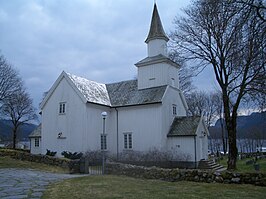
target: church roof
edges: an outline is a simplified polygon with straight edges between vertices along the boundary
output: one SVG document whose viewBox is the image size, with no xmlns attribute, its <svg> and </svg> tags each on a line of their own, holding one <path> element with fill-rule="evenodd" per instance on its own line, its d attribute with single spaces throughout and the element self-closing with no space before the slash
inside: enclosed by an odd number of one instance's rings
<svg viewBox="0 0 266 199">
<path fill-rule="evenodd" d="M 28 137 L 32 138 L 37 137 L 41 137 L 41 124 L 39 124 L 32 132 Z"/>
<path fill-rule="evenodd" d="M 169 39 L 165 33 L 161 22 L 159 14 L 157 8 L 156 4 L 154 4 L 154 7 L 151 21 L 150 30 L 147 39 L 145 41 L 147 44 L 150 40 L 155 39 L 163 39 L 167 41 L 169 40 Z"/>
<path fill-rule="evenodd" d="M 124 106 L 141 105 L 146 104 L 157 103 L 161 102 L 167 86 L 162 86 L 145 89 L 138 90 L 138 85 L 137 80 L 128 80 L 130 81 L 125 81 L 116 83 L 108 84 L 106 85 L 109 95 L 112 107 L 117 107 Z"/>
<path fill-rule="evenodd" d="M 175 118 L 172 124 L 169 132 L 167 136 L 167 137 L 184 136 L 196 136 L 197 129 L 201 119 L 202 118 L 197 116 L 189 117 L 186 116 L 182 117 L 175 117 Z"/>
<path fill-rule="evenodd" d="M 138 85 L 137 80 L 122 81 L 122 82 L 107 84 L 98 83 L 94 81 L 89 80 L 85 78 L 74 75 L 63 71 L 51 88 L 47 93 L 42 102 L 40 106 L 42 109 L 56 88 L 59 83 L 61 82 L 62 78 L 66 78 L 67 81 L 76 92 L 80 96 L 84 103 L 88 102 L 106 106 L 113 107 L 117 107 L 137 105 L 149 104 L 162 102 L 162 99 L 167 87 L 167 86 L 154 87 L 152 88 L 138 90 Z"/>
<path fill-rule="evenodd" d="M 104 84 L 89 80 L 85 78 L 74 75 L 73 74 L 65 73 L 77 89 L 82 95 L 86 100 L 88 102 L 104 105 L 112 107 L 118 107 L 127 106 L 148 104 L 161 102 L 167 86 L 162 86 L 145 89 L 138 90 L 138 85 L 137 80 L 131 80 L 108 84 Z"/>
<path fill-rule="evenodd" d="M 68 73 L 67 74 L 68 76 L 72 81 L 77 88 L 85 98 L 88 102 L 96 103 L 109 106 L 111 105 L 108 93 L 105 84 L 95 82 L 82 77 L 79 77 L 75 75 Z"/>
</svg>

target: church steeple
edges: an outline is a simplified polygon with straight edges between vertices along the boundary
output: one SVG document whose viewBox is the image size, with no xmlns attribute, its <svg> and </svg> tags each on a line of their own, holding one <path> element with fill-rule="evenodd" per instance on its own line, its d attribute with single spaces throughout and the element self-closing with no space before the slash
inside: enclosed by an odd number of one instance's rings
<svg viewBox="0 0 266 199">
<path fill-rule="evenodd" d="M 154 5 L 152 17 L 150 27 L 149 33 L 146 40 L 145 39 L 145 43 L 147 43 L 148 51 L 148 57 L 151 57 L 156 56 L 161 54 L 162 55 L 167 56 L 167 43 L 169 39 L 165 33 L 161 22 L 160 17 L 158 12 L 156 2 Z"/>
<path fill-rule="evenodd" d="M 167 43 L 169 39 L 165 33 L 158 13 L 157 7 L 155 2 L 154 6 L 150 28 L 148 36 L 145 41 L 147 44 L 148 56 L 142 60 L 135 64 L 138 69 L 138 89 L 144 89 L 168 85 L 175 88 L 179 88 L 179 81 L 178 70 L 179 66 L 174 62 L 168 58 L 167 51 Z"/>
<path fill-rule="evenodd" d="M 156 3 L 155 2 L 154 7 L 151 22 L 149 33 L 146 40 L 145 41 L 147 44 L 150 40 L 157 39 L 162 39 L 166 41 L 166 43 L 169 39 L 165 33 L 161 22 L 160 17 L 158 12 Z"/>
</svg>

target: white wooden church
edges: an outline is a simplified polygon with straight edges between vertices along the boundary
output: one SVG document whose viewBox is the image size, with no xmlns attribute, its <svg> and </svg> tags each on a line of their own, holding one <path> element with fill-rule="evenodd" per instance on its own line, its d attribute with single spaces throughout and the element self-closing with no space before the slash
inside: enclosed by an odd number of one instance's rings
<svg viewBox="0 0 266 199">
<path fill-rule="evenodd" d="M 138 68 L 137 80 L 129 80 L 115 83 L 107 84 L 98 83 L 63 71 L 51 88 L 41 104 L 42 121 L 41 128 L 41 136 L 37 137 L 40 141 L 37 146 L 37 151 L 34 144 L 32 144 L 32 152 L 45 154 L 47 149 L 54 151 L 60 156 L 62 151 L 79 152 L 91 151 L 105 149 L 110 153 L 115 155 L 125 151 L 136 151 L 145 152 L 153 150 L 158 150 L 164 152 L 170 152 L 175 154 L 176 160 L 198 163 L 202 159 L 207 159 L 208 144 L 207 139 L 208 131 L 201 117 L 188 117 L 186 101 L 182 92 L 179 88 L 179 65 L 168 58 L 167 53 L 167 46 L 168 38 L 164 31 L 157 8 L 155 3 L 149 32 L 146 40 L 148 56 L 134 65 Z M 104 120 L 102 115 L 103 111 L 107 113 Z"/>
</svg>

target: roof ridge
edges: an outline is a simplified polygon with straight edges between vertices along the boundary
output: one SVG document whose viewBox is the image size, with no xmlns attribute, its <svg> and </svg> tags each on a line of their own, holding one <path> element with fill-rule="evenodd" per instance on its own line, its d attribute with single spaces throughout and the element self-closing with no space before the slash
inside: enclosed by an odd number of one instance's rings
<svg viewBox="0 0 266 199">
<path fill-rule="evenodd" d="M 106 83 L 106 85 L 116 84 L 120 83 L 133 81 L 137 81 L 137 79 L 133 79 L 131 80 L 125 80 L 117 82 L 110 83 Z"/>
<path fill-rule="evenodd" d="M 65 72 L 70 78 L 74 76 L 74 77 L 79 78 L 81 78 L 88 81 L 99 84 L 105 85 L 105 83 L 101 83 L 94 80 L 91 80 L 81 76 L 76 75 L 71 73 Z"/>
</svg>

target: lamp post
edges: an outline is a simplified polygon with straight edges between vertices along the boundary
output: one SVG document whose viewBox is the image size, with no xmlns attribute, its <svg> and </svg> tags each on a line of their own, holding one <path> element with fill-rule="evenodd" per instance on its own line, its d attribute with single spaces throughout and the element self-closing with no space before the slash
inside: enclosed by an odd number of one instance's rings
<svg viewBox="0 0 266 199">
<path fill-rule="evenodd" d="M 102 141 L 101 139 L 102 143 L 102 173 L 104 176 L 104 172 L 105 170 L 104 171 L 105 163 L 105 148 L 106 144 L 105 131 L 105 120 L 107 116 L 107 112 L 102 112 L 101 115 L 103 119 L 103 128 Z"/>
</svg>

